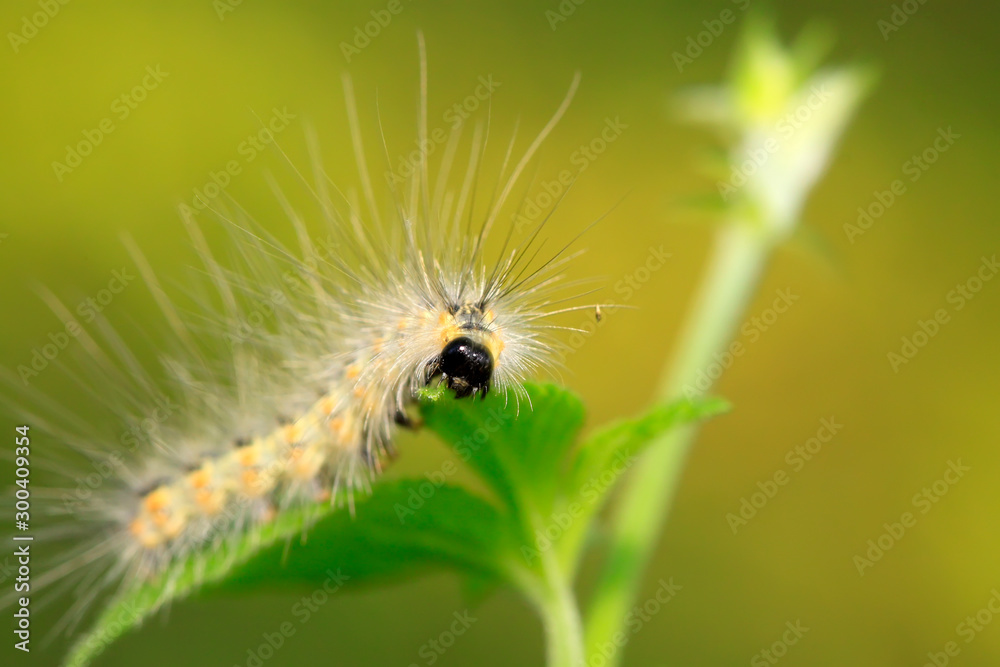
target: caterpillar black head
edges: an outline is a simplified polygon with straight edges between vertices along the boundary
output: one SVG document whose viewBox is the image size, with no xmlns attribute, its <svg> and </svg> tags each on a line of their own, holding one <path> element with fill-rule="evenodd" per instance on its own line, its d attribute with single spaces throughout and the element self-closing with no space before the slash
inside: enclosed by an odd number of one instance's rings
<svg viewBox="0 0 1000 667">
<path fill-rule="evenodd" d="M 468 337 L 461 336 L 452 340 L 445 346 L 440 355 L 428 366 L 428 379 L 440 374 L 443 378 L 447 387 L 455 392 L 456 398 L 464 398 L 479 392 L 484 399 L 488 392 L 494 367 L 494 361 L 490 352 L 485 346 Z"/>
</svg>

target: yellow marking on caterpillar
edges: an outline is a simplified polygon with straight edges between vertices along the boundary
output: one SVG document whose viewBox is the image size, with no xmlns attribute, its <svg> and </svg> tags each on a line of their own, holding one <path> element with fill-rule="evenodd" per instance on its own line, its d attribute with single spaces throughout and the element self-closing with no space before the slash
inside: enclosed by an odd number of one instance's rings
<svg viewBox="0 0 1000 667">
<path fill-rule="evenodd" d="M 242 466 L 247 467 L 254 465 L 259 461 L 260 453 L 257 443 L 256 443 L 239 448 L 237 452 L 237 460 Z"/>
<path fill-rule="evenodd" d="M 150 549 L 154 549 L 160 545 L 163 541 L 161 536 L 157 531 L 149 530 L 147 523 L 141 519 L 135 518 L 129 525 L 129 531 L 136 539 L 143 548 Z"/>
<path fill-rule="evenodd" d="M 442 344 L 446 345 L 456 338 L 460 337 L 464 334 L 463 330 L 455 324 L 452 324 L 440 330 Z"/>
<path fill-rule="evenodd" d="M 484 343 L 491 355 L 495 364 L 499 362 L 500 356 L 505 346 L 505 344 L 500 334 L 500 330 L 497 329 L 485 337 Z"/>
<path fill-rule="evenodd" d="M 211 476 L 209 471 L 204 467 L 193 472 L 188 476 L 188 480 L 191 486 L 196 489 L 202 489 L 208 485 Z"/>
<path fill-rule="evenodd" d="M 231 498 L 265 498 L 276 489 L 282 479 L 307 481 L 315 478 L 327 463 L 337 460 L 341 452 L 354 453 L 367 432 L 364 424 L 383 407 L 379 397 L 382 378 L 392 366 L 391 361 L 382 356 L 390 344 L 404 349 L 413 342 L 407 338 L 407 330 L 422 326 L 432 337 L 439 336 L 443 346 L 461 337 L 470 337 L 486 347 L 496 363 L 505 348 L 504 336 L 496 326 L 497 312 L 466 304 L 453 313 L 446 310 L 424 309 L 410 316 L 399 317 L 394 323 L 399 332 L 375 338 L 371 344 L 376 356 L 367 363 L 358 359 L 343 367 L 342 377 L 350 381 L 346 387 L 332 388 L 290 422 L 279 425 L 267 435 L 260 435 L 226 455 L 227 467 L 209 461 L 185 476 L 188 486 L 175 488 L 161 486 L 143 498 L 141 515 L 129 524 L 128 529 L 137 544 L 145 548 L 160 548 L 185 530 L 192 517 L 220 513 Z M 358 379 L 369 376 L 377 378 L 376 382 L 359 383 Z M 183 496 L 185 504 L 177 504 Z"/>
<path fill-rule="evenodd" d="M 144 502 L 144 506 L 147 512 L 152 513 L 160 512 L 169 502 L 169 492 L 167 488 L 162 486 L 146 495 Z"/>
<path fill-rule="evenodd" d="M 211 491 L 203 489 L 196 492 L 195 497 L 196 502 L 203 511 L 207 514 L 216 514 L 221 510 L 222 504 L 222 494 L 216 491 Z"/>
<path fill-rule="evenodd" d="M 260 476 L 255 470 L 244 470 L 241 476 L 241 480 L 244 488 L 254 491 Z M 258 490 L 257 492 L 251 495 L 259 495 L 262 491 Z"/>
<path fill-rule="evenodd" d="M 314 448 L 309 450 L 300 449 L 295 451 L 294 462 L 292 469 L 293 475 L 303 480 L 315 477 L 322 463 L 322 455 Z"/>
<path fill-rule="evenodd" d="M 336 432 L 337 438 L 333 444 L 337 446 L 339 450 L 348 450 L 354 445 L 359 434 L 355 433 L 353 416 L 348 413 L 344 418 L 339 420 Z"/>
<path fill-rule="evenodd" d="M 185 522 L 184 517 L 175 514 L 170 520 L 162 529 L 163 535 L 169 539 L 171 539 L 179 535 L 183 530 L 185 526 Z"/>
</svg>

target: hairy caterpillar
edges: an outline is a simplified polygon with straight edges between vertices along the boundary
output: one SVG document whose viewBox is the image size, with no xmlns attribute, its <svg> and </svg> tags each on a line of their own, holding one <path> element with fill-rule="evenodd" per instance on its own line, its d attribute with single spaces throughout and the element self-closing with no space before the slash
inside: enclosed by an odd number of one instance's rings
<svg viewBox="0 0 1000 667">
<path fill-rule="evenodd" d="M 76 599 L 65 618 L 72 623 L 101 591 L 121 582 L 149 577 L 197 550 L 264 522 L 287 509 L 322 499 L 353 501 L 353 490 L 366 487 L 393 451 L 393 429 L 410 421 L 407 410 L 421 388 L 439 382 L 458 398 L 473 398 L 494 391 L 522 397 L 521 381 L 554 364 L 554 315 L 595 306 L 569 306 L 563 272 L 570 246 L 542 255 L 540 235 L 547 216 L 519 240 L 511 224 L 494 259 L 486 257 L 485 245 L 533 155 L 567 109 L 580 79 L 576 76 L 564 101 L 517 161 L 513 159 L 513 139 L 504 156 L 501 178 L 484 207 L 475 205 L 487 131 L 476 125 L 457 190 L 446 186 L 460 146 L 461 127 L 453 131 L 433 182 L 426 156 L 401 191 L 389 184 L 391 207 L 386 214 L 371 181 L 350 79 L 343 84 L 364 202 L 340 193 L 327 179 L 314 150 L 314 182 L 302 179 L 321 213 L 331 241 L 320 247 L 302 215 L 279 193 L 300 245 L 294 253 L 238 207 L 215 210 L 228 227 L 232 262 L 222 263 L 190 214 L 184 223 L 202 260 L 206 295 L 193 295 L 202 312 L 184 313 L 167 295 L 142 253 L 127 240 L 141 275 L 159 305 L 178 350 L 162 355 L 172 386 L 153 382 L 110 323 L 101 318 L 78 338 L 88 355 L 81 368 L 65 372 L 116 416 L 128 438 L 96 431 L 83 419 L 51 418 L 22 411 L 99 470 L 114 470 L 88 498 L 69 497 L 59 489 L 49 491 L 50 510 L 66 520 L 50 526 L 54 539 L 68 540 L 68 550 L 36 580 L 42 585 L 57 583 L 75 587 Z M 427 132 L 427 73 L 422 38 L 418 132 L 424 146 Z M 131 428 L 159 410 L 170 415 L 154 428 Z M 52 295 L 45 298 L 64 322 L 72 319 L 71 311 Z M 251 315 L 264 308 L 268 322 L 257 325 Z"/>
</svg>

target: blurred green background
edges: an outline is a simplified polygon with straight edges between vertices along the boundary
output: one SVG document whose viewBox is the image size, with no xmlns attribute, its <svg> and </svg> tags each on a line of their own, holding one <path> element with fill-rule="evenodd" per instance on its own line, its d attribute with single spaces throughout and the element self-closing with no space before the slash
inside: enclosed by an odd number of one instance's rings
<svg viewBox="0 0 1000 667">
<path fill-rule="evenodd" d="M 810 198 L 802 225 L 824 239 L 828 253 L 797 242 L 778 252 L 749 316 L 759 315 L 783 288 L 801 298 L 735 361 L 717 388 L 736 408 L 704 429 L 639 600 L 652 596 L 661 578 L 673 578 L 684 590 L 629 641 L 626 665 L 771 665 L 757 653 L 781 639 L 787 621 L 810 628 L 779 662 L 788 665 L 921 665 L 952 640 L 961 648 L 951 665 L 1000 664 L 1000 618 L 970 635 L 957 627 L 985 607 L 1000 579 L 1000 426 L 998 420 L 1000 281 L 989 282 L 958 312 L 946 296 L 1000 248 L 995 199 L 1000 8 L 991 4 L 926 2 L 886 40 L 877 23 L 893 14 L 892 2 L 773 2 L 772 9 L 787 39 L 813 18 L 826 19 L 838 29 L 833 61 L 873 60 L 881 69 L 881 82 L 849 128 L 830 170 Z M 548 119 L 578 69 L 583 85 L 569 113 L 542 150 L 536 178 L 550 181 L 611 117 L 628 126 L 588 167 L 554 219 L 550 236 L 563 240 L 613 206 L 609 219 L 589 234 L 573 275 L 601 275 L 610 287 L 644 263 L 652 246 L 673 256 L 630 301 L 638 310 L 617 313 L 568 360 L 564 380 L 587 400 L 591 425 L 638 411 L 649 400 L 702 267 L 711 232 L 676 203 L 715 187 L 698 169 L 715 138 L 671 119 L 669 96 L 686 85 L 721 80 L 744 13 L 732 2 L 584 3 L 552 27 L 558 2 L 400 2 L 401 11 L 348 63 L 341 46 L 389 2 L 69 2 L 27 41 L 10 40 L 41 7 L 31 0 L 6 0 L 0 10 L 0 76 L 6 91 L 0 102 L 0 319 L 0 361 L 9 368 L 25 362 L 60 324 L 31 288 L 40 282 L 72 303 L 105 287 L 115 269 L 132 265 L 119 234 L 130 232 L 165 281 L 185 282 L 193 257 L 176 209 L 232 159 L 243 165 L 226 190 L 284 239 L 291 236 L 264 174 L 289 172 L 272 149 L 248 161 L 238 147 L 277 107 L 297 116 L 277 140 L 295 163 L 308 164 L 303 127 L 314 126 L 333 180 L 356 186 L 340 76 L 351 73 L 370 149 L 377 138 L 376 92 L 391 158 L 413 149 L 417 81 L 416 30 L 423 29 L 428 43 L 431 126 L 447 127 L 445 111 L 474 91 L 480 76 L 494 78 L 491 170 L 520 117 L 522 143 Z M 336 596 L 265 665 L 431 665 L 425 646 L 467 608 L 456 576 L 440 575 Z M 248 650 L 287 619 L 302 590 L 184 603 L 110 649 L 100 665 L 246 665 Z M 472 610 L 476 621 L 434 665 L 541 665 L 541 628 L 526 604 L 503 592 Z M 906 511 L 916 512 L 918 522 L 861 577 L 853 559 Z M 886 357 L 941 307 L 952 317 L 910 362 L 894 371 Z M 781 469 L 792 478 L 735 536 L 725 518 Z M 899 177 L 908 190 L 853 244 L 842 229 Z M 739 16 L 681 73 L 672 56 L 728 7 Z M 118 295 L 106 313 L 115 323 L 152 319 L 157 311 L 142 285 Z M 430 437 L 407 441 L 395 475 L 438 466 L 446 453 Z M 52 164 L 108 117 L 115 128 L 72 172 L 57 175 Z M 786 453 L 813 437 L 826 417 L 844 428 L 800 471 L 785 461 Z M 940 127 L 961 136 L 915 183 L 904 174 L 904 163 L 931 146 Z M 912 500 L 958 460 L 971 469 L 924 515 Z M 17 655 L 8 634 L 1 663 L 55 665 L 62 643 Z M 124 118 L 120 99 L 158 66 L 166 74 Z M 51 374 L 37 383 L 73 409 L 75 393 Z"/>
</svg>

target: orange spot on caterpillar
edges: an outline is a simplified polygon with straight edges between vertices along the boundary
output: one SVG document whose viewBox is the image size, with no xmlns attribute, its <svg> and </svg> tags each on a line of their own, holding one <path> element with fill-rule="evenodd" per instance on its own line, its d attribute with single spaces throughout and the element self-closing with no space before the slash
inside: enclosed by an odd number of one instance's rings
<svg viewBox="0 0 1000 667">
<path fill-rule="evenodd" d="M 259 479 L 259 474 L 253 470 L 243 470 L 241 477 L 241 481 L 246 488 L 253 489 L 255 488 Z"/>
<path fill-rule="evenodd" d="M 159 535 L 155 533 L 144 533 L 139 539 L 140 544 L 147 549 L 154 549 L 160 546 L 163 541 Z"/>
<path fill-rule="evenodd" d="M 209 514 L 215 514 L 221 509 L 221 501 L 220 494 L 203 489 L 196 492 L 195 499 L 200 508 L 205 512 Z"/>
<path fill-rule="evenodd" d="M 145 498 L 143 503 L 146 510 L 151 513 L 156 513 L 161 511 L 169 503 L 169 492 L 166 487 L 160 487 L 149 493 Z"/>
<path fill-rule="evenodd" d="M 460 367 L 440 363 L 444 345 L 466 337 L 486 347 L 496 364 L 510 333 L 511 349 L 500 377 L 486 378 L 498 389 L 517 389 L 527 370 L 543 365 L 547 342 L 542 318 L 548 305 L 562 300 L 545 296 L 548 284 L 512 275 L 525 255 L 500 255 L 495 271 L 479 248 L 501 239 L 465 238 L 454 218 L 465 217 L 457 208 L 479 181 L 478 169 L 468 172 L 457 193 L 448 178 L 433 187 L 447 216 L 423 215 L 418 205 L 404 222 L 404 234 L 397 234 L 398 226 L 375 230 L 352 213 L 321 248 L 307 238 L 299 238 L 302 259 L 287 261 L 284 248 L 248 233 L 231 234 L 233 260 L 220 269 L 196 227 L 191 228 L 207 271 L 208 298 L 195 300 L 221 312 L 205 321 L 227 321 L 234 294 L 242 306 L 249 296 L 271 296 L 254 315 L 269 320 L 248 333 L 246 346 L 214 355 L 206 366 L 197 354 L 181 355 L 165 369 L 173 381 L 199 380 L 198 392 L 211 402 L 211 410 L 196 410 L 156 437 L 144 438 L 180 454 L 165 462 L 153 446 L 135 462 L 136 471 L 149 469 L 153 483 L 132 493 L 122 507 L 113 488 L 95 504 L 102 537 L 107 529 L 113 543 L 124 542 L 128 548 L 108 555 L 112 563 L 82 579 L 106 586 L 121 572 L 127 581 L 150 580 L 162 570 L 169 589 L 174 579 L 174 568 L 196 552 L 216 550 L 286 512 L 308 511 L 311 498 L 352 499 L 393 457 L 397 424 L 419 423 L 398 409 L 411 406 L 414 391 L 447 366 L 452 384 L 475 379 Z M 164 406 L 139 373 L 122 373 L 128 381 L 108 398 L 135 396 L 139 415 Z M 201 314 L 178 322 L 168 308 L 161 308 L 175 332 L 203 328 Z M 74 549 L 62 560 L 75 566 L 89 552 Z M 106 443 L 87 441 L 88 449 L 121 447 L 110 437 Z M 189 587 L 200 585 L 200 557 Z M 96 374 L 95 390 L 105 392 L 103 375 Z M 337 209 L 353 209 L 353 195 Z M 117 339 L 112 336 L 110 353 L 119 352 Z M 280 201 L 284 209 L 298 208 L 297 203 Z M 295 237 L 302 235 L 302 227 L 294 220 Z"/>
<path fill-rule="evenodd" d="M 210 480 L 211 476 L 208 470 L 202 468 L 191 473 L 188 477 L 189 482 L 194 489 L 202 489 L 207 486 Z"/>
<path fill-rule="evenodd" d="M 143 501 L 143 507 L 150 522 L 159 529 L 163 536 L 170 537 L 179 533 L 182 528 L 183 520 L 168 508 L 172 501 L 171 491 L 168 487 L 162 486 L 147 495 Z M 160 535 L 147 538 L 149 542 L 153 543 L 160 539 Z"/>
<path fill-rule="evenodd" d="M 157 531 L 149 530 L 147 524 L 139 518 L 135 518 L 129 525 L 129 531 L 143 548 L 149 549 L 153 549 L 159 546 L 163 541 L 161 536 Z"/>
<path fill-rule="evenodd" d="M 182 517 L 174 517 L 171 521 L 164 526 L 162 530 L 164 536 L 171 539 L 178 536 L 183 531 L 185 523 Z"/>
<path fill-rule="evenodd" d="M 313 461 L 305 461 L 296 465 L 293 472 L 295 477 L 300 480 L 310 480 L 317 474 L 319 466 Z"/>
<path fill-rule="evenodd" d="M 153 524 L 162 529 L 167 523 L 171 518 L 171 513 L 168 511 L 159 511 L 152 514 L 151 517 Z"/>
<path fill-rule="evenodd" d="M 258 462 L 260 455 L 260 451 L 256 444 L 241 447 L 237 452 L 237 460 L 242 466 L 247 467 L 254 465 Z"/>
</svg>

